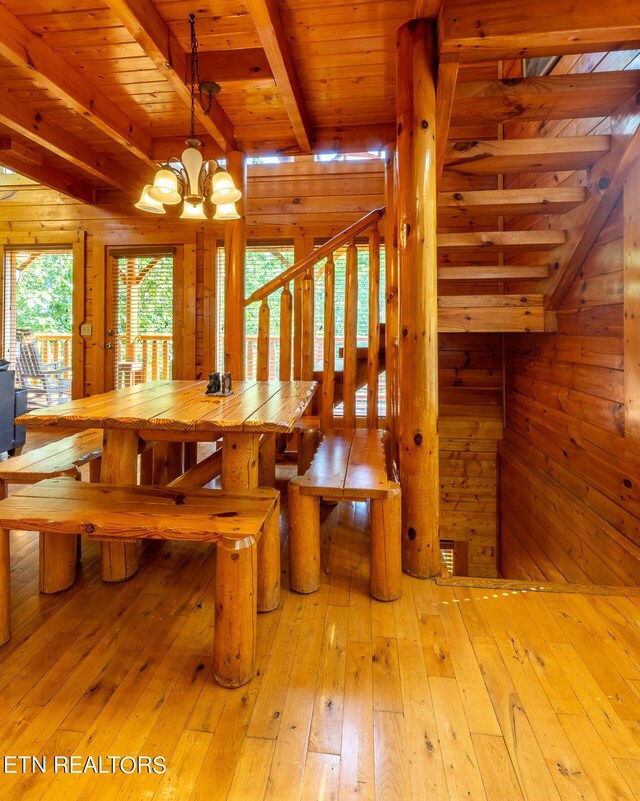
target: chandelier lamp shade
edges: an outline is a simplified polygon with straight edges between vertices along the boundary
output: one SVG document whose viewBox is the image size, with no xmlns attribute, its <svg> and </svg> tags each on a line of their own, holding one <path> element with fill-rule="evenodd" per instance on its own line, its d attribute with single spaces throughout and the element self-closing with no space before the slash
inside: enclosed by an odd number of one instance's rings
<svg viewBox="0 0 640 801">
<path fill-rule="evenodd" d="M 200 81 L 197 50 L 198 45 L 195 33 L 195 15 L 190 14 L 191 40 L 191 119 L 190 134 L 186 141 L 187 146 L 179 158 L 173 156 L 161 165 L 154 178 L 153 184 L 146 184 L 135 207 L 143 211 L 155 214 L 165 214 L 165 207 L 183 204 L 182 219 L 195 220 L 206 220 L 205 203 L 209 202 L 216 207 L 213 220 L 232 220 L 240 218 L 235 205 L 242 197 L 242 192 L 237 189 L 231 176 L 215 159 L 204 160 L 200 149 L 202 145 L 195 135 L 195 95 L 197 86 L 201 96 L 209 96 L 209 108 L 220 87 L 216 83 Z"/>
</svg>

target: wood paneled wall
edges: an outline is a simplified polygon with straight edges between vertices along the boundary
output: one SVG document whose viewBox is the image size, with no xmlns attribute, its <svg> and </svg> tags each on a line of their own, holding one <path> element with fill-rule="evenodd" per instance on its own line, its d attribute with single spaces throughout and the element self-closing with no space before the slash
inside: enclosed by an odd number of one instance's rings
<svg viewBox="0 0 640 801">
<path fill-rule="evenodd" d="M 504 441 L 500 449 L 501 569 L 504 577 L 631 586 L 640 582 L 640 455 L 625 435 L 624 369 L 633 369 L 624 359 L 623 203 L 617 205 L 557 312 L 557 333 L 506 336 L 505 378 L 506 384 L 506 421 Z M 634 53 L 568 57 L 559 63 L 561 73 L 634 66 Z M 538 136 L 577 135 L 608 132 L 608 119 L 552 122 L 538 127 Z M 537 176 L 536 185 L 575 185 L 584 183 L 584 173 Z M 511 126 L 511 136 L 532 136 L 531 125 Z M 510 185 L 520 187 L 531 184 L 534 176 L 515 176 Z"/>
<path fill-rule="evenodd" d="M 182 222 L 174 214 L 159 218 L 140 213 L 110 192 L 100 193 L 98 206 L 87 206 L 50 190 L 16 180 L 11 198 L 0 202 L 0 242 L 13 245 L 50 241 L 84 244 L 84 292 L 75 298 L 76 358 L 75 368 L 76 394 L 90 394 L 104 390 L 105 293 L 108 249 L 131 246 L 176 245 L 183 266 L 176 269 L 176 292 L 182 337 L 175 354 L 175 375 L 202 377 L 212 369 L 217 328 L 214 316 L 216 285 L 215 257 L 216 243 L 224 238 L 224 228 L 209 222 L 202 226 Z M 470 576 L 492 576 L 496 574 L 496 444 L 502 428 L 502 334 L 441 334 L 439 339 L 440 409 L 446 430 L 441 451 L 443 507 L 441 537 L 467 543 Z M 383 161 L 323 163 L 303 160 L 279 165 L 248 164 L 248 237 L 257 240 L 328 238 L 383 202 Z M 464 282 L 442 282 L 441 292 L 474 292 L 477 288 Z M 93 326 L 92 336 L 80 337 L 79 325 L 86 322 Z"/>
</svg>

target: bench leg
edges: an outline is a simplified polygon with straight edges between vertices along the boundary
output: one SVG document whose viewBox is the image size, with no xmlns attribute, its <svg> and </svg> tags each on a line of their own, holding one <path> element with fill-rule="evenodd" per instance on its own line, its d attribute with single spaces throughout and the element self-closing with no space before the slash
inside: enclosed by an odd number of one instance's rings
<svg viewBox="0 0 640 801">
<path fill-rule="evenodd" d="M 11 631 L 11 604 L 10 581 L 10 531 L 5 529 L 0 529 L 0 645 L 2 645 L 10 639 Z"/>
<path fill-rule="evenodd" d="M 315 454 L 317 447 L 318 434 L 315 428 L 300 428 L 297 432 L 298 466 L 298 475 L 303 475 L 309 467 Z"/>
<path fill-rule="evenodd" d="M 39 553 L 39 591 L 46 594 L 56 593 L 64 590 L 73 585 L 76 579 L 76 574 L 78 557 L 77 552 L 78 536 L 47 532 L 40 532 Z"/>
<path fill-rule="evenodd" d="M 190 468 L 196 465 L 198 461 L 198 442 L 184 442 L 184 470 L 185 472 Z"/>
<path fill-rule="evenodd" d="M 252 679 L 254 671 L 255 647 L 257 616 L 257 547 L 254 539 L 249 537 L 242 540 L 224 539 L 217 543 L 216 556 L 215 610 L 213 661 L 213 671 L 216 681 L 224 687 L 233 688 L 241 686 Z"/>
<path fill-rule="evenodd" d="M 258 470 L 259 476 L 259 486 L 264 487 L 275 487 L 276 440 L 274 435 L 265 434 L 260 441 L 259 454 L 259 466 Z"/>
<path fill-rule="evenodd" d="M 319 498 L 315 496 L 301 495 L 299 489 L 299 477 L 291 480 L 288 487 L 289 513 L 289 573 L 291 589 L 301 593 L 309 593 L 317 590 L 320 582 L 320 507 Z"/>
<path fill-rule="evenodd" d="M 280 502 L 278 497 L 274 510 L 265 526 L 258 544 L 258 589 L 257 608 L 260 613 L 270 611 L 278 607 L 280 600 L 280 574 L 281 570 L 280 557 Z"/>
<path fill-rule="evenodd" d="M 397 484 L 390 482 L 389 498 L 383 499 L 372 499 L 370 503 L 371 529 L 371 549 L 370 592 L 373 597 L 382 601 L 390 601 L 399 598 L 401 593 L 401 491 Z"/>
</svg>

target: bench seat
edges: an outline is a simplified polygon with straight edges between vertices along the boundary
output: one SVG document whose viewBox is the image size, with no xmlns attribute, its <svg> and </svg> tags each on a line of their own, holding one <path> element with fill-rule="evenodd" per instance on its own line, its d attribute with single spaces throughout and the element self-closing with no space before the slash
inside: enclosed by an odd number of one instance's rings
<svg viewBox="0 0 640 801">
<path fill-rule="evenodd" d="M 86 534 L 93 540 L 120 542 L 154 539 L 216 543 L 215 621 L 213 671 L 217 681 L 225 687 L 237 687 L 251 680 L 254 671 L 256 612 L 273 610 L 279 603 L 280 573 L 279 493 L 271 488 L 231 491 L 134 486 L 125 487 L 103 484 L 87 484 L 64 477 L 44 481 L 21 490 L 0 502 L 0 645 L 10 637 L 9 529 L 41 530 L 57 537 Z"/>
<path fill-rule="evenodd" d="M 64 476 L 80 480 L 81 476 L 80 468 L 89 463 L 91 481 L 99 481 L 103 437 L 102 430 L 89 429 L 48 443 L 42 446 L 0 462 L 0 498 L 5 498 L 8 484 L 33 484 L 48 479 Z M 78 538 L 53 538 L 48 534 L 40 532 L 39 590 L 44 593 L 55 593 L 66 589 L 75 582 L 81 546 Z"/>
<path fill-rule="evenodd" d="M 8 483 L 31 484 L 50 478 L 65 476 L 80 478 L 80 469 L 83 465 L 100 459 L 102 454 L 102 430 L 90 429 L 51 442 L 38 448 L 0 462 L 0 490 Z"/>
<path fill-rule="evenodd" d="M 341 429 L 326 432 L 305 474 L 294 478 L 289 485 L 290 545 L 290 581 L 292 589 L 304 593 L 316 591 L 320 582 L 320 499 L 335 501 L 370 501 L 371 539 L 371 563 L 370 586 L 371 595 L 379 600 L 394 600 L 400 596 L 401 566 L 401 497 L 399 485 L 388 478 L 386 432 L 380 430 L 358 429 Z"/>
</svg>

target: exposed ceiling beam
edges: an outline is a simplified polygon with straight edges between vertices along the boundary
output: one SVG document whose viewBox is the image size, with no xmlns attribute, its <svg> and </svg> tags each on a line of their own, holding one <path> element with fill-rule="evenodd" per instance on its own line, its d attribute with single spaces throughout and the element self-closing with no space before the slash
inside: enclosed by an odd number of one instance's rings
<svg viewBox="0 0 640 801">
<path fill-rule="evenodd" d="M 634 162 L 640 155 L 640 97 L 636 93 L 611 116 L 611 148 L 608 154 L 597 161 L 589 175 L 587 200 L 579 207 L 565 215 L 563 223 L 567 231 L 567 242 L 552 252 L 549 261 L 553 268 L 550 278 L 539 285 L 538 290 L 548 295 L 547 304 L 548 309 L 558 309 L 606 223 L 614 207 L 621 197 L 625 180 Z"/>
<path fill-rule="evenodd" d="M 296 139 L 301 150 L 308 153 L 311 149 L 311 124 L 297 76 L 283 24 L 281 20 L 276 0 L 248 0 L 247 4 L 257 30 L 293 128 Z"/>
<path fill-rule="evenodd" d="M 452 56 L 444 56 L 439 60 L 436 87 L 436 170 L 437 182 L 441 179 L 444 167 L 450 125 L 459 67 L 457 55 Z"/>
<path fill-rule="evenodd" d="M 395 126 L 392 122 L 372 125 L 314 128 L 311 145 L 313 153 L 351 153 L 382 149 L 391 142 L 395 142 Z M 259 138 L 260 131 L 258 126 L 252 139 L 241 139 L 238 144 L 241 149 L 248 154 L 257 156 L 269 153 L 283 155 L 295 155 L 301 153 L 298 145 L 292 145 L 289 138 L 285 141 L 267 141 Z M 156 161 L 162 161 L 179 152 L 184 145 L 184 139 L 180 137 L 157 137 L 152 140 L 151 152 Z M 216 145 L 208 136 L 202 140 L 209 154 L 217 155 Z"/>
<path fill-rule="evenodd" d="M 133 180 L 143 180 L 143 175 L 129 174 L 107 157 L 97 152 L 59 126 L 47 120 L 46 113 L 37 112 L 16 98 L 14 94 L 0 87 L 0 122 L 19 134 L 26 137 L 63 158 L 102 181 L 115 187 L 126 190 L 130 189 Z"/>
<path fill-rule="evenodd" d="M 437 17 L 440 11 L 442 4 L 442 0 L 415 0 L 413 16 L 415 18 L 424 18 L 428 19 Z"/>
<path fill-rule="evenodd" d="M 608 116 L 635 91 L 640 90 L 640 70 L 601 72 L 488 81 L 458 82 L 455 92 L 451 124 L 463 126 L 487 122 L 499 123 L 514 120 L 537 120 L 570 119 Z"/>
<path fill-rule="evenodd" d="M 156 7 L 152 0 L 105 0 L 107 4 L 167 80 L 171 87 L 189 108 L 191 101 L 191 88 L 186 82 L 188 74 L 188 57 Z M 196 118 L 205 131 L 225 150 L 236 148 L 233 126 L 217 100 L 213 97 L 211 109 L 206 114 L 198 101 L 195 108 Z"/>
<path fill-rule="evenodd" d="M 0 54 L 14 65 L 29 70 L 34 79 L 110 137 L 127 148 L 150 166 L 155 166 L 150 158 L 150 137 L 136 125 L 110 100 L 65 61 L 63 57 L 46 45 L 44 41 L 30 32 L 4 5 L 0 4 Z"/>
<path fill-rule="evenodd" d="M 24 176 L 64 194 L 87 203 L 93 203 L 94 192 L 91 187 L 60 171 L 44 164 L 41 155 L 22 143 L 9 138 L 1 138 L 0 143 L 0 164 Z"/>
<path fill-rule="evenodd" d="M 252 49 L 235 50 L 231 53 L 227 51 L 217 51 L 199 52 L 199 63 L 201 77 L 205 80 L 213 80 L 219 83 L 238 81 L 266 80 L 273 79 L 273 74 L 265 52 L 262 48 L 250 48 Z"/>
<path fill-rule="evenodd" d="M 576 2 L 572 0 L 537 0 L 534 6 L 508 0 L 444 0 L 439 27 L 440 53 L 459 53 L 462 62 L 477 62 L 481 61 L 630 49 L 640 46 L 640 6 L 627 0 L 608 0 L 604 2 Z"/>
</svg>

